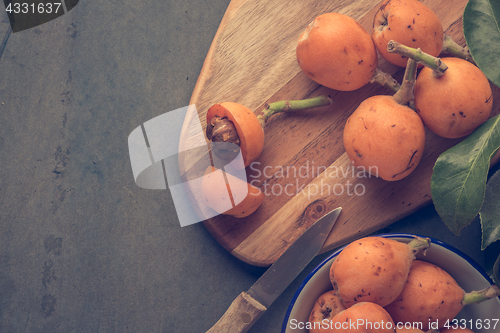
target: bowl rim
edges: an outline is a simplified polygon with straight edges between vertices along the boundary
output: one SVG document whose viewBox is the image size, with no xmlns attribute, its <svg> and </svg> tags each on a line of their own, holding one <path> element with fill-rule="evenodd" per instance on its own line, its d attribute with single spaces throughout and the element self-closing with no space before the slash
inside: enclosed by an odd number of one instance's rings
<svg viewBox="0 0 500 333">
<path fill-rule="evenodd" d="M 375 237 L 394 238 L 406 238 L 423 237 L 431 239 L 431 244 L 436 244 L 457 254 L 465 260 L 492 285 L 493 281 L 483 268 L 472 258 L 460 250 L 442 241 L 432 237 L 417 234 L 403 233 L 383 233 L 379 234 L 374 234 L 365 237 L 377 236 Z M 294 295 L 288 307 L 282 326 L 281 333 L 286 333 L 286 329 L 288 325 L 289 317 L 297 299 L 305 286 L 316 273 L 319 270 L 334 257 L 338 255 L 349 243 L 338 248 L 312 270 L 301 283 Z"/>
</svg>

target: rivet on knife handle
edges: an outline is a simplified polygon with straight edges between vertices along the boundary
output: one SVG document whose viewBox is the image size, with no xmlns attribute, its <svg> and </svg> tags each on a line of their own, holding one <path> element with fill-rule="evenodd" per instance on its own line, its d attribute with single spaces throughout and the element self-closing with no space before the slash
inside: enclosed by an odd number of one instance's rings
<svg viewBox="0 0 500 333">
<path fill-rule="evenodd" d="M 253 298 L 246 292 L 242 292 L 231 304 L 227 311 L 225 313 L 213 327 L 206 332 L 208 333 L 246 333 L 267 309 Z"/>
</svg>

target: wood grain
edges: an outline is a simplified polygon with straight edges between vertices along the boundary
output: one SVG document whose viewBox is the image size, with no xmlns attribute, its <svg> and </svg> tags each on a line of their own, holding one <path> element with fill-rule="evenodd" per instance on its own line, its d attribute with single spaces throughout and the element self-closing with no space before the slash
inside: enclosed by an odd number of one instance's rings
<svg viewBox="0 0 500 333">
<path fill-rule="evenodd" d="M 252 1 L 232 0 L 211 46 L 189 104 L 197 107 L 186 118 L 180 147 L 181 151 L 190 146 L 193 135 L 190 124 L 199 120 L 205 126 L 206 109 L 215 103 L 229 101 L 242 103 L 259 114 L 268 102 L 289 99 L 299 99 L 330 93 L 335 103 L 331 106 L 291 114 L 274 116 L 266 125 L 264 150 L 260 158 L 246 170 L 250 181 L 266 193 L 266 200 L 255 213 L 244 219 L 221 215 L 204 221 L 205 226 L 220 244 L 238 258 L 253 265 L 266 266 L 274 262 L 293 241 L 312 223 L 328 211 L 340 206 L 344 209 L 321 252 L 327 251 L 382 228 L 431 203 L 430 180 L 433 165 L 439 154 L 460 141 L 441 138 L 427 131 L 425 154 L 416 170 L 409 176 L 398 182 L 387 182 L 367 175 L 352 167 L 342 145 L 342 132 L 346 120 L 364 98 L 378 94 L 391 94 L 386 88 L 371 84 L 352 92 L 338 92 L 323 87 L 312 81 L 301 72 L 295 58 L 295 47 L 298 37 L 308 23 L 321 13 L 332 11 L 343 13 L 357 19 L 367 31 L 371 31 L 373 16 L 378 8 L 379 0 L 347 1 Z M 446 31 L 460 44 L 464 45 L 461 16 L 467 0 L 424 0 L 425 4 L 435 11 Z M 210 162 L 209 156 L 191 156 L 186 153 L 178 161 L 186 179 L 193 179 L 200 176 Z M 379 59 L 379 67 L 400 81 L 404 70 Z M 493 115 L 499 114 L 500 90 L 493 85 L 494 96 Z M 187 188 L 195 203 L 199 192 L 194 188 Z"/>
<path fill-rule="evenodd" d="M 205 333 L 246 333 L 267 309 L 261 304 L 253 298 L 247 292 L 242 292 L 231 304 L 228 309 L 215 325 Z"/>
</svg>

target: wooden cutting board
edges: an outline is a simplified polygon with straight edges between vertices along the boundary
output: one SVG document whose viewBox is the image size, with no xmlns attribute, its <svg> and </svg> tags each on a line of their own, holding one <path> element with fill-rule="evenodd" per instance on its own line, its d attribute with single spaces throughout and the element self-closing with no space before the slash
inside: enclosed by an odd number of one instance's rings
<svg viewBox="0 0 500 333">
<path fill-rule="evenodd" d="M 417 169 L 409 176 L 397 182 L 388 182 L 368 176 L 352 167 L 343 147 L 342 134 L 345 121 L 363 99 L 376 94 L 391 94 L 386 88 L 371 84 L 352 92 L 338 92 L 320 86 L 301 73 L 295 57 L 295 48 L 299 35 L 316 16 L 326 12 L 339 12 L 357 19 L 370 33 L 374 16 L 380 0 L 338 1 L 327 0 L 263 1 L 232 0 L 217 31 L 195 87 L 190 103 L 197 108 L 186 116 L 181 137 L 180 150 L 184 151 L 196 135 L 190 128 L 199 120 L 205 130 L 207 108 L 216 103 L 230 101 L 244 104 L 258 114 L 264 109 L 266 103 L 288 99 L 301 99 L 329 93 L 334 101 L 333 105 L 312 110 L 273 116 L 265 126 L 265 149 L 259 159 L 247 169 L 248 179 L 266 193 L 265 201 L 254 214 L 242 219 L 222 215 L 203 221 L 204 225 L 220 244 L 236 257 L 252 265 L 265 266 L 272 264 L 310 225 L 325 213 L 341 205 L 343 210 L 321 252 L 333 249 L 362 236 L 378 230 L 431 203 L 430 180 L 433 166 L 439 154 L 460 141 L 440 138 L 428 131 L 426 142 L 426 151 Z M 461 45 L 465 45 L 462 29 L 462 12 L 468 0 L 423 0 L 439 16 L 446 32 Z M 209 162 L 209 156 L 190 156 L 187 152 L 179 158 L 180 170 L 186 180 L 201 177 Z M 404 70 L 388 63 L 380 58 L 379 67 L 400 81 Z M 500 91 L 494 86 L 493 114 L 499 114 Z M 187 189 L 195 203 L 199 198 L 199 189 L 193 186 Z"/>
</svg>

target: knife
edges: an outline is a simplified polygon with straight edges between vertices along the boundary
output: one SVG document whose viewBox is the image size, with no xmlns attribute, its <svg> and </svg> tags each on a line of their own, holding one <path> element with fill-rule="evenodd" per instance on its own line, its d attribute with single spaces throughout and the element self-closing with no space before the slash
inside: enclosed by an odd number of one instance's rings
<svg viewBox="0 0 500 333">
<path fill-rule="evenodd" d="M 207 331 L 207 333 L 246 333 L 274 301 L 288 286 L 310 262 L 319 252 L 341 211 L 341 206 L 328 213 L 321 218 L 312 225 L 292 244 L 288 248 L 266 271 L 253 285 L 247 292 L 242 292 L 231 304 L 226 312 L 212 328 Z"/>
</svg>

